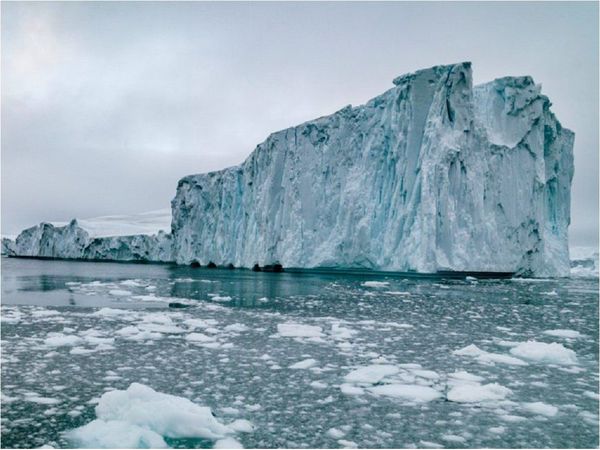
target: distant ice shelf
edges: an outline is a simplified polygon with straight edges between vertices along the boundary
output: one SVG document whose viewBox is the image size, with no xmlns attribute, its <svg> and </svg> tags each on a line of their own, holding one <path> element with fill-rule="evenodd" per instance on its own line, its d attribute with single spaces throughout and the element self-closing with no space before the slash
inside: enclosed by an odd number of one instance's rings
<svg viewBox="0 0 600 450">
<path fill-rule="evenodd" d="M 59 227 L 44 224 L 24 231 L 15 242 L 3 242 L 3 249 L 15 255 L 161 261 L 247 267 L 280 264 L 285 267 L 311 268 L 328 267 L 428 273 L 444 271 L 475 272 L 509 272 L 529 276 L 568 276 L 570 269 L 567 231 L 570 220 L 570 190 L 573 173 L 573 133 L 562 126 L 550 110 L 551 102 L 529 76 L 506 77 L 473 87 L 471 65 L 467 62 L 430 68 L 396 78 L 390 90 L 357 107 L 348 106 L 335 113 L 270 135 L 241 165 L 206 174 L 188 176 L 179 181 L 171 212 L 171 234 L 103 238 L 97 228 L 83 221 Z"/>
</svg>

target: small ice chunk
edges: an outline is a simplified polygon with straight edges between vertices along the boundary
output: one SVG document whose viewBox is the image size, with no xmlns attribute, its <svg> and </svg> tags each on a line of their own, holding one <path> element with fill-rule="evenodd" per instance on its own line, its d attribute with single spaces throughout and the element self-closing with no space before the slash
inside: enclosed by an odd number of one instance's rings
<svg viewBox="0 0 600 450">
<path fill-rule="evenodd" d="M 482 381 L 485 379 L 484 378 L 467 372 L 465 371 L 457 371 L 448 375 L 450 376 L 448 377 L 458 380 L 477 383 Z"/>
<path fill-rule="evenodd" d="M 452 387 L 447 395 L 447 399 L 450 401 L 462 403 L 477 403 L 502 400 L 513 392 L 509 389 L 496 383 L 491 383 L 484 385 L 464 384 Z"/>
<path fill-rule="evenodd" d="M 381 288 L 389 286 L 390 283 L 389 282 L 377 281 L 366 281 L 361 284 L 362 286 L 367 287 L 377 288 Z"/>
<path fill-rule="evenodd" d="M 441 393 L 431 387 L 409 384 L 389 384 L 385 385 L 378 385 L 368 389 L 372 394 L 385 396 L 402 399 L 418 403 L 431 401 L 441 397 Z"/>
<path fill-rule="evenodd" d="M 476 345 L 472 344 L 459 350 L 452 351 L 453 355 L 462 356 L 469 356 L 477 358 L 478 361 L 482 363 L 500 363 L 512 365 L 527 365 L 526 361 L 507 355 L 492 353 L 479 349 Z"/>
<path fill-rule="evenodd" d="M 569 338 L 572 339 L 579 338 L 582 336 L 581 335 L 578 331 L 574 330 L 566 329 L 552 329 L 554 330 L 550 330 L 544 331 L 544 334 L 557 337 Z"/>
<path fill-rule="evenodd" d="M 541 402 L 532 402 L 530 403 L 523 403 L 523 408 L 527 411 L 532 413 L 549 417 L 555 416 L 558 412 L 558 408 L 554 406 Z"/>
<path fill-rule="evenodd" d="M 310 358 L 298 362 L 289 366 L 290 369 L 307 369 L 313 367 L 317 364 L 317 360 Z"/>
<path fill-rule="evenodd" d="M 326 433 L 326 435 L 334 439 L 339 439 L 343 437 L 343 436 L 347 433 L 337 428 L 330 428 Z"/>
<path fill-rule="evenodd" d="M 344 378 L 347 383 L 356 383 L 375 384 L 379 382 L 385 377 L 397 374 L 399 371 L 398 367 L 391 365 L 379 364 L 375 364 L 358 368 L 347 374 Z"/>
<path fill-rule="evenodd" d="M 547 344 L 547 343 L 532 341 L 528 341 L 520 344 L 510 350 L 510 353 L 520 358 L 526 359 L 534 362 L 563 365 L 577 364 L 576 352 L 566 348 L 562 344 L 556 343 Z"/>
<path fill-rule="evenodd" d="M 132 295 L 132 292 L 126 290 L 114 289 L 113 290 L 109 290 L 109 294 L 115 296 L 121 297 L 124 296 L 128 296 Z"/>
<path fill-rule="evenodd" d="M 74 335 L 67 335 L 60 333 L 50 333 L 51 335 L 44 340 L 44 345 L 51 347 L 72 346 L 76 346 L 84 341 L 79 337 Z"/>
<path fill-rule="evenodd" d="M 277 324 L 278 334 L 285 337 L 321 337 L 323 336 L 321 327 L 288 322 L 288 323 Z"/>
<path fill-rule="evenodd" d="M 190 333 L 184 338 L 187 340 L 193 342 L 214 342 L 215 338 L 202 333 Z"/>
</svg>

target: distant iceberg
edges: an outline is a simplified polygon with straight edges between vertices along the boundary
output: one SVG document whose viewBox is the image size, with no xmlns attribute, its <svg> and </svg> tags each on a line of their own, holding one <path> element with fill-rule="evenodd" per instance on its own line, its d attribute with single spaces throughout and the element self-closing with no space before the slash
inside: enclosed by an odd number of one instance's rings
<svg viewBox="0 0 600 450">
<path fill-rule="evenodd" d="M 441 271 L 508 272 L 531 276 L 568 276 L 570 269 L 567 231 L 570 220 L 570 190 L 573 173 L 573 132 L 561 126 L 550 109 L 551 103 L 530 77 L 506 77 L 473 87 L 470 62 L 430 68 L 396 78 L 391 89 L 360 107 L 348 106 L 335 113 L 270 135 L 241 165 L 208 174 L 188 176 L 179 181 L 172 205 L 171 235 L 163 232 L 136 242 L 133 237 L 96 242 L 93 253 L 73 224 L 49 232 L 47 224 L 24 231 L 15 242 L 2 245 L 17 255 L 110 259 L 137 259 L 243 267 L 274 265 L 304 268 L 351 268 L 432 273 Z"/>
</svg>

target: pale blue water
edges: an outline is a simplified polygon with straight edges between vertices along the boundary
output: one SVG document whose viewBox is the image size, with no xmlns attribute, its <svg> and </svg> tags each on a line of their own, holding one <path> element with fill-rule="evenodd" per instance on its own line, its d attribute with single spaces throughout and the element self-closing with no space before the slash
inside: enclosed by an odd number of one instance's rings
<svg viewBox="0 0 600 450">
<path fill-rule="evenodd" d="M 126 389 L 133 381 L 210 407 L 224 424 L 241 417 L 255 424 L 255 432 L 235 436 L 246 447 L 315 447 L 336 448 L 353 443 L 360 447 L 598 447 L 598 278 L 531 281 L 422 279 L 342 274 L 276 274 L 144 265 L 2 259 L 2 443 L 2 447 L 70 446 L 61 433 L 94 420 L 94 400 L 110 389 Z M 444 395 L 439 399 L 421 404 L 372 394 L 348 395 L 340 391 L 345 377 L 353 368 L 383 362 L 387 364 L 418 364 L 438 375 L 432 386 Z M 559 343 L 576 353 L 578 363 L 561 365 L 529 361 L 527 365 L 492 363 L 451 353 L 471 344 L 495 354 L 510 355 L 510 348 L 528 340 Z M 512 390 L 503 401 L 469 404 L 446 401 L 448 375 L 461 369 Z M 51 348 L 43 342 L 52 332 L 83 337 L 93 329 L 98 337 L 115 341 L 103 350 L 89 343 Z M 294 323 L 321 327 L 320 339 L 284 337 L 278 334 L 278 324 Z M 130 340 L 122 329 L 166 319 L 169 325 L 151 339 Z M 541 402 L 559 409 L 553 417 L 532 413 L 524 407 L 528 402 Z M 194 331 L 212 335 L 214 346 L 205 347 L 190 342 L 184 337 Z M 169 440 L 172 446 L 210 447 L 212 442 L 200 440 Z M 566 329 L 581 333 L 574 339 L 547 335 L 545 330 Z M 313 368 L 297 370 L 288 366 L 311 357 L 317 361 Z M 122 308 L 122 314 L 112 317 L 95 314 L 101 307 Z M 204 319 L 204 328 L 192 329 L 190 319 Z M 368 280 L 389 283 L 381 286 L 363 286 Z M 332 428 L 341 429 L 342 437 L 327 432 Z M 169 308 L 171 301 L 189 307 Z M 336 334 L 336 326 L 353 332 Z"/>
</svg>

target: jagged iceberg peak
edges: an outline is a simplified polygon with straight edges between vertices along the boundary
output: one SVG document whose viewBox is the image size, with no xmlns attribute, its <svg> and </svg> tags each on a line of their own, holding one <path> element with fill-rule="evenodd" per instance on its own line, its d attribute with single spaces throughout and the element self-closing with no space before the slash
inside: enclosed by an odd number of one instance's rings
<svg viewBox="0 0 600 450">
<path fill-rule="evenodd" d="M 173 254 L 180 264 L 194 261 L 250 267 L 278 262 L 289 267 L 358 267 L 387 270 L 434 272 L 439 270 L 516 272 L 541 275 L 567 275 L 569 269 L 567 234 L 569 220 L 573 133 L 563 128 L 550 111 L 550 103 L 530 77 L 505 77 L 473 88 L 470 62 L 424 69 L 395 79 L 393 88 L 359 107 L 347 107 L 335 113 L 270 135 L 240 166 L 211 173 L 182 178 L 172 205 Z"/>
</svg>

